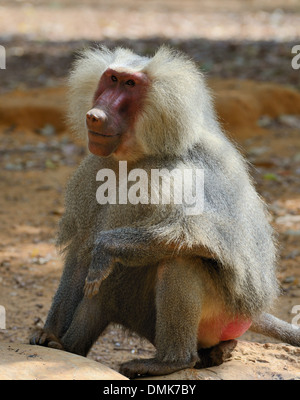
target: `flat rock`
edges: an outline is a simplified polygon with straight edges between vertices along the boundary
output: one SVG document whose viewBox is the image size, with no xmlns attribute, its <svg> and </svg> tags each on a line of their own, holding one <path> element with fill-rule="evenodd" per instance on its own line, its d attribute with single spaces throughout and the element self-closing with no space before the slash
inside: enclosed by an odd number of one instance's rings
<svg viewBox="0 0 300 400">
<path fill-rule="evenodd" d="M 126 377 L 111 369 L 95 361 L 76 355 L 62 351 L 39 346 L 35 346 L 24 344 L 12 343 L 0 343 L 0 380 L 127 380 Z"/>
<path fill-rule="evenodd" d="M 187 369 L 173 373 L 173 374 L 155 377 L 140 378 L 138 379 L 173 380 L 300 380 L 300 348 L 291 346 L 286 344 L 266 344 L 238 341 L 232 341 L 222 343 L 223 350 L 224 361 L 221 365 L 202 369 Z"/>
<path fill-rule="evenodd" d="M 182 370 L 169 375 L 139 378 L 139 380 L 300 380 L 300 349 L 286 344 L 264 344 L 241 341 L 232 341 L 223 343 L 218 354 L 222 365 L 198 369 L 194 368 Z M 126 377 L 111 369 L 95 361 L 63 351 L 37 346 L 22 344 L 0 343 L 0 380 L 126 380 Z"/>
</svg>

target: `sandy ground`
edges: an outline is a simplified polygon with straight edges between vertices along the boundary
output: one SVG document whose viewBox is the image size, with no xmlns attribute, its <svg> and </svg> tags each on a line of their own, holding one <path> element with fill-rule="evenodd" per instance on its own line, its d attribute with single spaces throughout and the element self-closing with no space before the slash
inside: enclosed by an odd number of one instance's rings
<svg viewBox="0 0 300 400">
<path fill-rule="evenodd" d="M 295 0 L 280 1 L 238 0 L 223 1 L 219 0 L 189 0 L 185 1 L 175 0 L 166 0 L 162 1 L 152 0 L 145 1 L 139 0 L 94 0 L 81 1 L 61 0 L 54 1 L 38 0 L 3 0 L 1 4 L 1 31 L 3 36 L 9 37 L 12 32 L 40 40 L 75 40 L 84 38 L 94 40 L 99 40 L 105 38 L 117 39 L 123 37 L 130 39 L 145 37 L 182 38 L 205 37 L 215 40 L 225 40 L 230 38 L 262 40 L 275 40 L 295 39 L 299 33 L 299 3 Z"/>
</svg>

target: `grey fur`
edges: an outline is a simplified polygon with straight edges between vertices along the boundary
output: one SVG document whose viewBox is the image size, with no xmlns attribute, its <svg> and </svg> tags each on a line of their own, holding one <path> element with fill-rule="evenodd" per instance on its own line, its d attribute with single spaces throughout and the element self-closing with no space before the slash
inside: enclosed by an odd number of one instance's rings
<svg viewBox="0 0 300 400">
<path fill-rule="evenodd" d="M 99 205 L 96 201 L 96 173 L 103 168 L 113 169 L 118 177 L 118 159 L 112 155 L 104 159 L 90 154 L 85 158 L 68 184 L 66 196 L 66 211 L 61 221 L 57 244 L 66 250 L 66 264 L 62 280 L 48 317 L 44 331 L 55 336 L 58 341 L 36 334 L 31 343 L 49 344 L 58 343 L 66 350 L 85 354 L 109 322 L 117 322 L 152 341 L 157 346 L 157 357 L 152 360 L 128 363 L 122 367 L 122 372 L 130 376 L 140 373 L 161 374 L 194 365 L 197 359 L 197 330 L 199 321 L 226 309 L 226 315 L 255 319 L 271 308 L 278 295 L 278 286 L 275 274 L 276 266 L 276 248 L 265 205 L 255 190 L 248 173 L 246 162 L 223 133 L 215 115 L 211 99 L 203 77 L 194 64 L 183 55 L 163 47 L 151 58 L 139 57 L 128 50 L 119 48 L 112 52 L 104 48 L 86 51 L 76 63 L 70 79 L 70 103 L 68 119 L 78 134 L 85 134 L 85 115 L 92 105 L 92 99 L 101 75 L 108 67 L 123 71 L 143 71 L 151 79 L 151 87 L 133 133 L 142 152 L 128 153 L 128 171 L 138 167 L 150 173 L 151 169 L 202 168 L 205 174 L 204 211 L 199 215 L 186 215 L 184 206 L 175 204 L 168 205 L 132 204 Z M 99 282 L 92 290 L 91 299 L 83 296 L 84 281 Z"/>
</svg>

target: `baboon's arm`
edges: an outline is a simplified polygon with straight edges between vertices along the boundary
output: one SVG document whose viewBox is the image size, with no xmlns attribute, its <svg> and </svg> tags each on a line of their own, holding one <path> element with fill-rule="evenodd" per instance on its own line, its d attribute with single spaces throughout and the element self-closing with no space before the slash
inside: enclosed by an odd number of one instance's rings
<svg viewBox="0 0 300 400">
<path fill-rule="evenodd" d="M 177 256 L 196 256 L 208 258 L 214 258 L 211 252 L 203 246 L 200 245 L 195 248 L 189 248 L 181 243 L 176 244 L 162 239 L 153 233 L 156 229 L 151 229 L 144 227 L 134 228 L 130 227 L 126 227 L 100 233 L 95 244 L 92 260 L 86 280 L 85 287 L 85 295 L 92 298 L 98 291 L 101 283 L 111 272 L 115 264 L 118 263 L 130 267 L 138 267 L 156 263 L 165 258 Z"/>
</svg>

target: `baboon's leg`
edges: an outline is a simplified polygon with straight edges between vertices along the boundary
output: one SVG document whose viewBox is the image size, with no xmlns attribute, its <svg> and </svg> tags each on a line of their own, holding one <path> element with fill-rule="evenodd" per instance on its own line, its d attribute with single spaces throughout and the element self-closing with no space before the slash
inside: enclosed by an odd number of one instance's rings
<svg viewBox="0 0 300 400">
<path fill-rule="evenodd" d="M 197 332 L 201 314 L 201 308 L 202 286 L 197 269 L 202 266 L 193 264 L 188 260 L 179 258 L 162 262 L 161 261 L 158 272 L 158 278 L 156 290 L 156 304 L 157 314 L 155 344 L 157 351 L 156 357 L 152 359 L 140 360 L 132 360 L 121 365 L 120 372 L 129 377 L 133 377 L 139 374 L 144 374 L 159 375 L 168 374 L 181 369 L 194 366 L 198 359 L 197 346 Z"/>
<path fill-rule="evenodd" d="M 110 321 L 108 317 L 108 311 L 105 307 L 105 296 L 109 296 L 103 288 L 97 295 L 92 298 L 84 297 L 79 304 L 75 312 L 71 323 L 66 333 L 60 340 L 64 350 L 84 356 L 86 356 L 91 347 L 106 327 Z"/>
<path fill-rule="evenodd" d="M 64 269 L 59 286 L 53 300 L 44 328 L 36 330 L 32 335 L 30 339 L 31 344 L 41 345 L 60 348 L 61 346 L 57 343 L 67 330 L 72 321 L 74 313 L 84 294 L 83 289 L 87 271 L 87 267 L 78 263 L 75 251 L 70 250 L 67 256 Z"/>
</svg>

